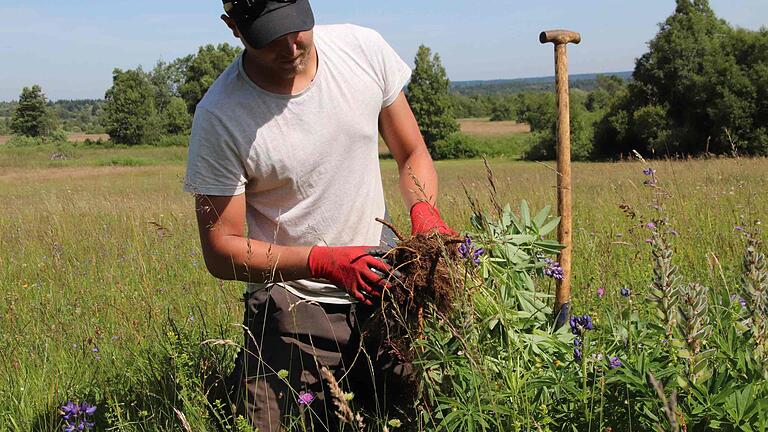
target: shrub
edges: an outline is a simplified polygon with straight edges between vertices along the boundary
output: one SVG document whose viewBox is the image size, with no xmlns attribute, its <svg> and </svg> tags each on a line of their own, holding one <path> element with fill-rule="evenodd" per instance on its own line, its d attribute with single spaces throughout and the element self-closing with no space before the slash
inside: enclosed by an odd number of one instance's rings
<svg viewBox="0 0 768 432">
<path fill-rule="evenodd" d="M 480 155 L 476 139 L 467 135 L 459 133 L 454 133 L 443 139 L 436 142 L 434 147 L 433 156 L 436 160 L 448 159 L 460 159 L 473 158 Z"/>
</svg>

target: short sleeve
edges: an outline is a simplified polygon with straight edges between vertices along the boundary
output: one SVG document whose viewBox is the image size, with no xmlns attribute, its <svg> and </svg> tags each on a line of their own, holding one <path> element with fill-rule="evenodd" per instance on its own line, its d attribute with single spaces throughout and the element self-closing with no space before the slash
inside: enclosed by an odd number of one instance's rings
<svg viewBox="0 0 768 432">
<path fill-rule="evenodd" d="M 198 107 L 195 114 L 191 131 L 186 175 L 184 185 L 184 191 L 200 195 L 233 196 L 244 193 L 246 187 L 247 179 L 244 161 L 239 151 L 234 137 L 217 116 L 202 107 Z"/>
<path fill-rule="evenodd" d="M 377 56 L 374 63 L 379 69 L 377 73 L 381 80 L 382 89 L 383 93 L 382 108 L 389 106 L 395 101 L 408 82 L 411 76 L 411 69 L 385 40 L 379 33 L 372 31 L 372 39 L 371 44 L 375 45 Z"/>
</svg>

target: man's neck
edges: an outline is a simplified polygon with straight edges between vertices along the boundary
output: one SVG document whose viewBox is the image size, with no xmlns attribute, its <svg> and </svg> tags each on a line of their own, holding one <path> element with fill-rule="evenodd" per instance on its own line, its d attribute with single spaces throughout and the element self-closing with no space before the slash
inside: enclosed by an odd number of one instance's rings
<svg viewBox="0 0 768 432">
<path fill-rule="evenodd" d="M 317 73 L 319 60 L 316 47 L 314 45 L 309 57 L 309 61 L 307 65 L 301 72 L 292 75 L 288 75 L 281 73 L 275 73 L 263 67 L 257 62 L 255 62 L 249 57 L 247 48 L 243 56 L 243 67 L 249 79 L 262 89 L 272 93 L 286 95 L 294 95 L 303 92 L 313 81 Z"/>
</svg>

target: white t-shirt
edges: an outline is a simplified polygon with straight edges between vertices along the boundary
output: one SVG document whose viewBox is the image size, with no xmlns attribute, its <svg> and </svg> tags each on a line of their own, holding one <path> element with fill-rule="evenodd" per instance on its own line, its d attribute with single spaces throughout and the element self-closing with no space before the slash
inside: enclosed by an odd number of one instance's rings
<svg viewBox="0 0 768 432">
<path fill-rule="evenodd" d="M 409 79 L 411 70 L 375 30 L 352 25 L 330 25 L 314 27 L 314 38 L 319 61 L 315 79 L 304 91 L 295 95 L 279 95 L 265 91 L 252 82 L 244 72 L 241 57 L 228 67 L 214 83 L 197 107 L 191 132 L 185 191 L 201 195 L 232 196 L 246 193 L 248 236 L 257 240 L 288 246 L 326 245 L 331 246 L 375 246 L 381 243 L 382 227 L 374 218 L 384 218 L 386 212 L 378 156 L 378 119 L 381 109 L 393 103 Z M 280 283 L 301 298 L 328 303 L 352 303 L 352 298 L 347 293 L 323 280 L 301 280 Z M 262 289 L 266 285 L 249 283 L 248 291 Z"/>
</svg>

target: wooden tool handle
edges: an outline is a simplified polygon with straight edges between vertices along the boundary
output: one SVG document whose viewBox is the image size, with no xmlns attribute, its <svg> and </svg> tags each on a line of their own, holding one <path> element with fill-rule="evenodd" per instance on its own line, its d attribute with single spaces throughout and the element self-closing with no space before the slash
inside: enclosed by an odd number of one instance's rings
<svg viewBox="0 0 768 432">
<path fill-rule="evenodd" d="M 542 44 L 549 43 L 553 43 L 557 45 L 561 45 L 570 43 L 579 44 L 581 41 L 581 36 L 579 33 L 567 30 L 551 30 L 549 31 L 545 31 L 541 33 L 539 39 Z"/>
</svg>

